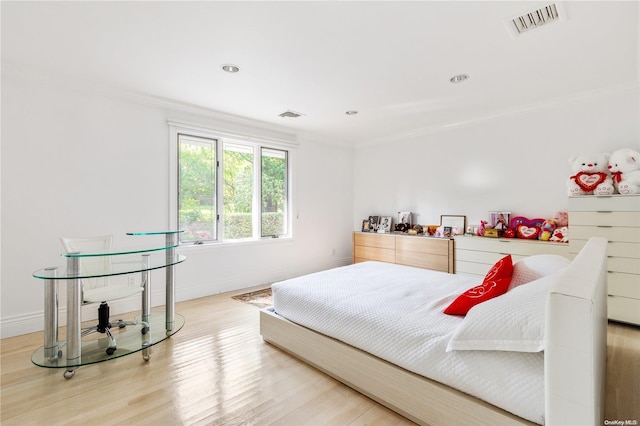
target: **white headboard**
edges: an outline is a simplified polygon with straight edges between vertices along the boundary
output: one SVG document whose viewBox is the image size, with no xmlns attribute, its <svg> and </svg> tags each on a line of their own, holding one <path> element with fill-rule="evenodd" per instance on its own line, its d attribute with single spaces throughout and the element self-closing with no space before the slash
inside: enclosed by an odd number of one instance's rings
<svg viewBox="0 0 640 426">
<path fill-rule="evenodd" d="M 604 414 L 604 394 L 607 342 L 607 240 L 603 238 L 591 238 L 564 272 L 547 299 L 545 323 L 545 424 L 550 425 L 602 425 Z"/>
</svg>

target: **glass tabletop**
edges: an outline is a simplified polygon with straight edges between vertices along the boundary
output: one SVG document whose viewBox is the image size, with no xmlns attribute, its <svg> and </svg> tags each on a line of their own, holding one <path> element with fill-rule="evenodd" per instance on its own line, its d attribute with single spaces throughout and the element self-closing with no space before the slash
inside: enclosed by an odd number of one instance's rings
<svg viewBox="0 0 640 426">
<path fill-rule="evenodd" d="M 150 253 L 146 255 L 138 255 L 142 252 L 134 252 L 126 256 L 119 257 L 114 261 L 106 261 L 109 257 L 105 257 L 105 262 L 97 268 L 94 266 L 88 271 L 83 271 L 81 265 L 79 273 L 73 274 L 67 270 L 67 265 L 39 269 L 33 273 L 34 277 L 40 279 L 49 279 L 58 280 L 73 279 L 92 278 L 114 276 L 146 271 L 163 268 L 183 262 L 187 257 L 183 255 L 175 255 L 171 258 L 167 258 L 166 253 Z M 145 260 L 148 256 L 149 261 L 149 265 L 146 264 Z"/>
<path fill-rule="evenodd" d="M 53 357 L 49 358 L 45 355 L 44 346 L 39 347 L 32 355 L 32 362 L 39 367 L 55 368 L 76 367 L 105 361 L 134 353 L 150 347 L 165 340 L 172 335 L 176 333 L 183 327 L 185 320 L 182 315 L 175 314 L 174 328 L 168 333 L 165 329 L 165 317 L 164 312 L 151 312 L 148 333 L 142 334 L 142 325 L 129 326 L 120 330 L 116 325 L 111 328 L 117 343 L 117 350 L 111 354 L 106 353 L 108 342 L 104 334 L 93 334 L 82 340 L 81 358 L 71 361 L 66 359 L 66 341 L 59 341 L 59 352 Z M 139 315 L 135 320 L 140 320 Z"/>
<path fill-rule="evenodd" d="M 88 252 L 74 252 L 64 253 L 60 256 L 67 258 L 99 257 L 112 256 L 117 256 L 133 254 L 139 254 L 157 251 L 165 251 L 174 248 L 178 247 L 178 245 L 170 245 L 168 246 L 155 247 L 145 248 L 130 248 L 117 250 L 112 248 L 111 249 L 99 250 Z"/>
<path fill-rule="evenodd" d="M 158 231 L 138 232 L 127 232 L 126 235 L 135 236 L 156 235 L 160 235 L 175 234 L 182 233 L 185 231 L 181 230 L 171 230 L 167 231 Z"/>
</svg>

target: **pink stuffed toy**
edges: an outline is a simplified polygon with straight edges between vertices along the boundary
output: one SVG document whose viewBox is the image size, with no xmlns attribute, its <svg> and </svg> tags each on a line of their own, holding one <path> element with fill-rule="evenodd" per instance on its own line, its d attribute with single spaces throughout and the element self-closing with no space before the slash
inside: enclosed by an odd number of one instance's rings
<svg viewBox="0 0 640 426">
<path fill-rule="evenodd" d="M 568 213 L 565 211 L 559 211 L 554 214 L 553 219 L 555 221 L 556 227 L 559 227 L 568 226 Z"/>
<path fill-rule="evenodd" d="M 481 220 L 480 222 L 480 226 L 477 232 L 477 235 L 480 236 L 484 236 L 485 234 L 485 229 L 488 222 L 484 220 Z"/>
</svg>

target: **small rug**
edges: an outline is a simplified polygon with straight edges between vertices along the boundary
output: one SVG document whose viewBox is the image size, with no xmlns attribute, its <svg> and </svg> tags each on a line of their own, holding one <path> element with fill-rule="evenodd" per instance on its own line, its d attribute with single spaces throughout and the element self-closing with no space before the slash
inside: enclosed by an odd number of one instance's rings
<svg viewBox="0 0 640 426">
<path fill-rule="evenodd" d="M 272 306 L 272 300 L 271 287 L 266 289 L 260 290 L 232 296 L 233 299 L 246 303 L 248 303 L 260 308 Z"/>
</svg>

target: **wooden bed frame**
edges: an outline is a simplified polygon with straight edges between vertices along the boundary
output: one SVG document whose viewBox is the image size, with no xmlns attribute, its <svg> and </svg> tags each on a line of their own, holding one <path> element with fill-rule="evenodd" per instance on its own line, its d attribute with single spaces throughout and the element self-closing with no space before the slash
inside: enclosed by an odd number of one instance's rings
<svg viewBox="0 0 640 426">
<path fill-rule="evenodd" d="M 565 271 L 547 298 L 545 333 L 545 425 L 602 425 L 604 413 L 604 398 L 607 318 L 606 305 L 606 238 L 592 238 Z M 533 423 L 455 389 L 415 374 L 351 346 L 286 320 L 275 313 L 271 307 L 260 312 L 260 330 L 264 340 L 286 351 L 374 400 L 417 423 L 434 426 L 456 424 L 529 425 Z"/>
</svg>

